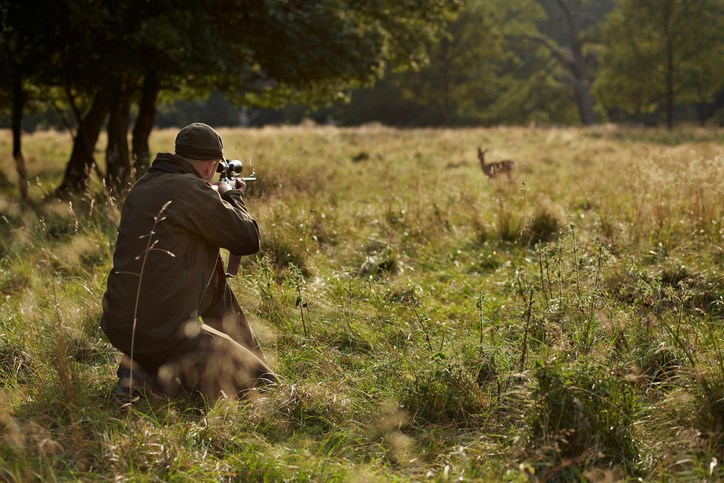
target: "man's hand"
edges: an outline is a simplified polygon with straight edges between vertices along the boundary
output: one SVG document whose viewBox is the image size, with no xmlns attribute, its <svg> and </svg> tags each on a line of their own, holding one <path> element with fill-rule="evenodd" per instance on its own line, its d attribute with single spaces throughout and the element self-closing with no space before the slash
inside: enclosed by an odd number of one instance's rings
<svg viewBox="0 0 724 483">
<path fill-rule="evenodd" d="M 227 191 L 233 189 L 238 189 L 243 193 L 246 187 L 246 183 L 242 180 L 238 178 L 234 178 L 230 183 L 225 180 L 221 180 L 214 184 L 212 187 L 219 192 L 220 195 L 222 195 Z"/>
</svg>

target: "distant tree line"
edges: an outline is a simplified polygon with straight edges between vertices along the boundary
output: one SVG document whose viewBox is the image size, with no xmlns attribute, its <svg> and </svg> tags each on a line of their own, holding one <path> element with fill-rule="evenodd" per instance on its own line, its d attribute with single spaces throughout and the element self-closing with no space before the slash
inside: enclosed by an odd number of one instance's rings
<svg viewBox="0 0 724 483">
<path fill-rule="evenodd" d="M 523 124 L 589 124 L 608 122 L 673 126 L 675 120 L 700 123 L 724 123 L 724 0 L 673 1 L 669 0 L 466 0 L 460 14 L 446 26 L 447 35 L 431 49 L 429 65 L 400 73 L 391 71 L 372 87 L 350 91 L 348 101 L 317 109 L 291 103 L 278 110 L 238 107 L 216 95 L 205 101 L 171 103 L 161 110 L 168 125 L 174 125 L 174 119 L 208 118 L 213 124 L 258 126 L 271 123 L 296 123 L 307 117 L 317 122 L 350 125 L 373 122 L 404 126 Z"/>
<path fill-rule="evenodd" d="M 149 166 L 148 136 L 154 126 L 181 126 L 198 119 L 219 126 L 295 123 L 305 118 L 343 125 L 377 122 L 400 126 L 524 124 L 592 124 L 606 121 L 674 126 L 676 120 L 723 123 L 724 117 L 724 0 L 364 0 L 264 0 L 169 0 L 110 2 L 99 0 L 0 0 L 0 64 L 5 74 L 0 80 L 0 110 L 14 134 L 14 156 L 22 179 L 21 131 L 61 125 L 72 132 L 75 144 L 58 194 L 83 191 L 94 169 L 111 189 L 120 189 Z M 93 153 L 101 130 L 107 130 L 106 173 L 100 173 Z"/>
<path fill-rule="evenodd" d="M 320 117 L 328 116 L 344 124 L 374 121 L 402 125 L 589 124 L 604 122 L 622 122 L 673 127 L 675 119 L 702 123 L 724 121 L 724 0 L 465 0 L 465 7 L 448 28 L 449 36 L 442 40 L 431 53 L 431 63 L 418 70 L 389 75 L 373 89 L 353 92 L 351 104 L 322 111 Z"/>
</svg>

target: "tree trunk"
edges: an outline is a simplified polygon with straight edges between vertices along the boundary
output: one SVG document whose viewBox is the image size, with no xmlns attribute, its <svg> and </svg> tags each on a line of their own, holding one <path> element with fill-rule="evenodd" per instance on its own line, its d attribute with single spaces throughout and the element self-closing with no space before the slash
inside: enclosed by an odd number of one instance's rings
<svg viewBox="0 0 724 483">
<path fill-rule="evenodd" d="M 13 155 L 18 175 L 18 184 L 21 202 L 25 204 L 29 204 L 28 183 L 27 174 L 24 157 L 22 153 L 22 120 L 24 107 L 27 97 L 27 92 L 23 89 L 21 79 L 15 78 L 13 82 L 12 119 Z"/>
<path fill-rule="evenodd" d="M 578 109 L 582 124 L 586 125 L 590 125 L 596 122 L 594 110 L 594 102 L 590 92 L 590 87 L 586 75 L 586 59 L 582 49 L 582 43 L 581 34 L 576 24 L 575 11 L 564 1 L 558 0 L 558 6 L 564 14 L 568 31 L 568 35 L 571 48 L 570 57 L 565 60 L 564 64 L 574 77 L 574 93 Z"/>
<path fill-rule="evenodd" d="M 666 98 L 666 106 L 667 128 L 672 131 L 673 127 L 673 120 L 674 116 L 673 112 L 674 100 L 673 80 L 674 76 L 673 57 L 672 47 L 669 45 L 667 48 L 667 67 Z M 668 44 L 671 44 L 670 38 Z"/>
<path fill-rule="evenodd" d="M 55 194 L 62 197 L 70 194 L 81 193 L 87 190 L 90 171 L 95 164 L 94 151 L 103 124 L 108 114 L 110 105 L 107 94 L 102 91 L 96 94 L 90 109 L 78 122 L 78 129 L 73 144 L 72 153 L 67 165 L 61 185 L 56 189 Z"/>
<path fill-rule="evenodd" d="M 584 69 L 581 60 L 581 65 L 573 68 L 575 82 L 574 91 L 581 121 L 585 125 L 590 125 L 595 124 L 596 120 L 594 110 L 594 102 L 590 92 L 590 88 L 587 80 L 585 77 Z M 578 59 L 575 59 L 576 64 L 579 63 Z"/>
<path fill-rule="evenodd" d="M 664 32 L 666 39 L 666 91 L 665 95 L 666 99 L 666 109 L 667 129 L 673 130 L 674 84 L 673 40 L 672 23 L 672 12 L 673 6 L 671 0 L 665 2 L 663 11 L 664 19 Z"/>
<path fill-rule="evenodd" d="M 138 116 L 135 123 L 132 134 L 132 154 L 134 161 L 134 166 L 135 178 L 137 179 L 146 172 L 150 164 L 150 150 L 148 140 L 154 124 L 156 111 L 156 102 L 158 94 L 160 90 L 160 83 L 158 75 L 155 71 L 149 71 L 144 78 L 143 89 L 140 103 Z"/>
<path fill-rule="evenodd" d="M 115 81 L 112 88 L 110 114 L 107 131 L 108 135 L 108 141 L 106 153 L 106 185 L 113 192 L 120 193 L 125 191 L 130 180 L 131 170 L 128 141 L 130 105 L 130 95 L 124 81 Z"/>
</svg>

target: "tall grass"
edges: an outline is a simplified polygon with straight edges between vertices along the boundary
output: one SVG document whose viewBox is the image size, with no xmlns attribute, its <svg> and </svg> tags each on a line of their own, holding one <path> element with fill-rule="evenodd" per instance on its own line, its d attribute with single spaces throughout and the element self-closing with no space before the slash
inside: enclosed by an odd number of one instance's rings
<svg viewBox="0 0 724 483">
<path fill-rule="evenodd" d="M 109 396 L 115 381 L 116 355 L 97 325 L 123 199 L 107 197 L 96 179 L 90 194 L 68 202 L 40 202 L 58 181 L 71 144 L 63 135 L 41 132 L 25 138 L 32 207 L 20 208 L 13 186 L 0 186 L 0 480 L 59 479 L 424 480 L 572 481 L 577 479 L 714 480 L 723 479 L 722 348 L 724 163 L 721 131 L 690 130 L 685 137 L 660 131 L 628 131 L 616 128 L 407 130 L 369 126 L 360 128 L 292 127 L 220 131 L 230 155 L 250 161 L 259 177 L 245 198 L 262 231 L 262 253 L 242 260 L 241 275 L 230 281 L 282 383 L 277 388 L 207 407 L 196 398 L 181 395 L 164 401 L 142 400 L 122 408 Z M 513 179 L 488 180 L 476 165 L 476 147 L 483 144 L 517 163 Z M 0 133 L 1 169 L 7 179 L 15 180 L 7 132 Z M 162 129 L 151 138 L 152 150 L 163 151 L 172 146 L 175 131 Z"/>
</svg>

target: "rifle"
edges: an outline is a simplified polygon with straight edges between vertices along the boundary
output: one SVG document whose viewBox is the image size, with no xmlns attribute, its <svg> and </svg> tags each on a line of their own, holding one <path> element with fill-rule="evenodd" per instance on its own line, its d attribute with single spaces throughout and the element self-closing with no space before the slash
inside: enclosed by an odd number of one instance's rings
<svg viewBox="0 0 724 483">
<path fill-rule="evenodd" d="M 243 163 L 239 160 L 230 160 L 222 159 L 215 172 L 220 173 L 220 180 L 229 184 L 234 184 L 233 179 L 238 178 L 245 182 L 251 182 L 256 181 L 256 176 L 254 170 L 249 177 L 239 177 L 243 170 Z"/>
<path fill-rule="evenodd" d="M 217 168 L 217 173 L 220 173 L 220 182 L 224 182 L 233 186 L 236 184 L 234 180 L 238 178 L 245 182 L 251 182 L 256 181 L 256 176 L 254 170 L 249 177 L 239 177 L 243 170 L 243 163 L 239 160 L 230 160 L 222 159 Z M 240 260 L 240 256 L 230 253 L 226 273 L 227 276 L 235 276 L 238 271 Z"/>
</svg>

